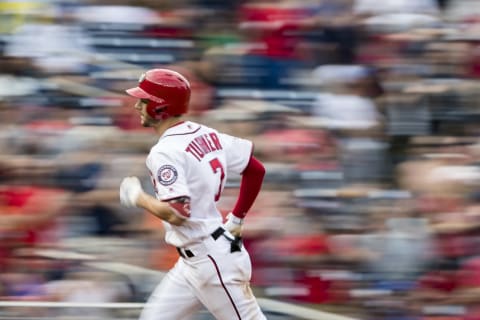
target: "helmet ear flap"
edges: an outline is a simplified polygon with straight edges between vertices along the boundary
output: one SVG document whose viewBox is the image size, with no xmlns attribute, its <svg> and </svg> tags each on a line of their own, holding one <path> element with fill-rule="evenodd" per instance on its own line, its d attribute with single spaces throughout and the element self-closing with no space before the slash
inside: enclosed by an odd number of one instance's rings
<svg viewBox="0 0 480 320">
<path fill-rule="evenodd" d="M 147 114 L 152 118 L 158 120 L 163 120 L 167 119 L 170 115 L 166 112 L 166 106 L 164 105 L 159 105 L 157 102 L 151 101 L 147 104 L 146 110 Z"/>
<path fill-rule="evenodd" d="M 170 115 L 166 112 L 162 112 L 164 111 L 161 112 L 157 114 L 157 118 L 160 120 L 164 120 L 168 118 L 169 118 Z"/>
</svg>

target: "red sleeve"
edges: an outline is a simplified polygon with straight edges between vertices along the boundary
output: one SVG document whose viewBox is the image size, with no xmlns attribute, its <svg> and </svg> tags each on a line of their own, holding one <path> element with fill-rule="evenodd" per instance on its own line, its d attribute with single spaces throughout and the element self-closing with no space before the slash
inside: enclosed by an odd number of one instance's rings
<svg viewBox="0 0 480 320">
<path fill-rule="evenodd" d="M 262 163 L 253 156 L 252 156 L 247 166 L 243 172 L 240 187 L 239 197 L 238 198 L 234 208 L 232 211 L 233 215 L 240 218 L 244 218 L 250 208 L 253 204 L 257 196 L 260 191 L 265 173 L 265 169 Z"/>
</svg>

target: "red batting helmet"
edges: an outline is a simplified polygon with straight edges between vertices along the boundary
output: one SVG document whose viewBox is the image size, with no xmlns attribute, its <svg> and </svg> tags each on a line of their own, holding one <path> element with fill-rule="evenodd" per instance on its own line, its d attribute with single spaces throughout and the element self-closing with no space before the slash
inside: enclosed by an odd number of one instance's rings
<svg viewBox="0 0 480 320">
<path fill-rule="evenodd" d="M 181 115 L 187 112 L 191 91 L 190 84 L 186 78 L 179 73 L 168 69 L 152 69 L 143 74 L 139 80 L 139 86 L 126 90 L 129 95 L 141 99 L 149 99 L 146 109 L 147 114 L 151 117 L 158 120 L 164 119 L 171 116 Z"/>
</svg>

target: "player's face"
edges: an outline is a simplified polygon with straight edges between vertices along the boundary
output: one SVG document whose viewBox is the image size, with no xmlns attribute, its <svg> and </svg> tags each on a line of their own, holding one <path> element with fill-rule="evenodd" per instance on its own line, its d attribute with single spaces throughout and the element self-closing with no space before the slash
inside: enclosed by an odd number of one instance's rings
<svg viewBox="0 0 480 320">
<path fill-rule="evenodd" d="M 153 123 L 155 120 L 150 117 L 147 113 L 146 111 L 146 107 L 149 101 L 145 99 L 139 99 L 135 105 L 135 109 L 139 112 L 140 116 L 141 124 L 144 127 L 150 127 Z"/>
</svg>

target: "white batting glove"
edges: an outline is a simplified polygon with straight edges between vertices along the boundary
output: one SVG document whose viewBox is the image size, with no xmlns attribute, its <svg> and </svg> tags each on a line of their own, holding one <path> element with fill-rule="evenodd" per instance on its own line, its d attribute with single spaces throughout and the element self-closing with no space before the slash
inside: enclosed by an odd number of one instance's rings
<svg viewBox="0 0 480 320">
<path fill-rule="evenodd" d="M 236 237 L 240 237 L 242 233 L 242 230 L 244 219 L 240 218 L 237 217 L 230 212 L 227 216 L 227 220 L 224 225 L 224 226 L 232 235 Z"/>
<path fill-rule="evenodd" d="M 137 177 L 133 176 L 131 177 L 127 177 L 123 179 L 120 185 L 120 201 L 123 206 L 128 207 L 135 207 L 138 198 L 143 191 L 140 181 Z"/>
</svg>

